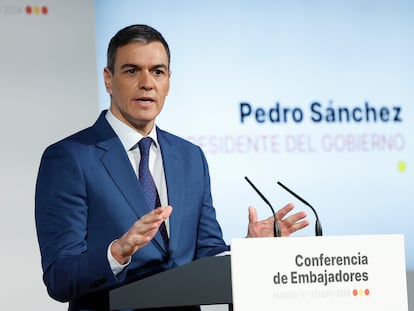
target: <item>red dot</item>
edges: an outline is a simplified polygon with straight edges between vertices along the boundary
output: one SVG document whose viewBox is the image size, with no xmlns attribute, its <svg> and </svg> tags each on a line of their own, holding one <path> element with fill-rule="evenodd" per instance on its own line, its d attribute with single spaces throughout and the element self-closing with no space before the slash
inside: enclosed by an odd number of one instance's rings
<svg viewBox="0 0 414 311">
<path fill-rule="evenodd" d="M 370 293 L 369 289 L 365 289 L 365 294 L 367 297 Z"/>
<path fill-rule="evenodd" d="M 41 9 L 41 10 L 44 15 L 48 14 L 48 8 L 45 6 L 44 5 Z"/>
<path fill-rule="evenodd" d="M 353 295 L 356 296 L 358 295 L 358 292 L 355 288 L 353 291 Z"/>
<path fill-rule="evenodd" d="M 26 6 L 26 8 L 25 9 L 27 14 L 31 14 L 32 12 L 32 7 L 30 6 Z"/>
</svg>

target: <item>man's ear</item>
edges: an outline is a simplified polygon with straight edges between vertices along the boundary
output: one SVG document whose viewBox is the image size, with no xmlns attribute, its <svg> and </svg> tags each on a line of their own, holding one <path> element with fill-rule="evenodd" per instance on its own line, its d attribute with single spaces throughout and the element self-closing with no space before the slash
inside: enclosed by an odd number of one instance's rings
<svg viewBox="0 0 414 311">
<path fill-rule="evenodd" d="M 105 66 L 103 74 L 104 78 L 104 81 L 107 93 L 110 93 L 108 94 L 112 95 L 112 72 L 106 67 Z"/>
<path fill-rule="evenodd" d="M 166 97 L 169 93 L 170 83 L 170 80 L 172 72 L 170 71 L 168 71 L 168 90 L 167 88 Z"/>
</svg>

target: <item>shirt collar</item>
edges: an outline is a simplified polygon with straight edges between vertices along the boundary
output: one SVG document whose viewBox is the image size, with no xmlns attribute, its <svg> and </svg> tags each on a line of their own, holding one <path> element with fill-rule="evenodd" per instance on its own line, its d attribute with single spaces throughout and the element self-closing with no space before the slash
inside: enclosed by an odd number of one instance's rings
<svg viewBox="0 0 414 311">
<path fill-rule="evenodd" d="M 118 119 L 112 114 L 110 110 L 108 110 L 105 116 L 108 122 L 115 132 L 119 138 L 126 151 L 128 151 L 136 145 L 138 141 L 144 137 L 134 129 L 124 123 Z M 151 130 L 147 137 L 151 137 L 153 139 L 155 147 L 158 148 L 158 144 L 156 126 L 154 126 Z"/>
</svg>

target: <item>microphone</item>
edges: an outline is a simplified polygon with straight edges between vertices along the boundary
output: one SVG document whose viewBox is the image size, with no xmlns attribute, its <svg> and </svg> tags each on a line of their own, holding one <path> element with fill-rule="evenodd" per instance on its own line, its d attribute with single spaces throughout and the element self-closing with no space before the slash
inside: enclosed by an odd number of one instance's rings
<svg viewBox="0 0 414 311">
<path fill-rule="evenodd" d="M 310 208 L 313 212 L 315 216 L 316 220 L 315 225 L 315 235 L 318 236 L 322 236 L 322 228 L 319 218 L 315 209 L 305 200 L 288 188 L 280 182 L 278 180 L 277 184 L 280 186 L 295 197 Z"/>
<path fill-rule="evenodd" d="M 249 179 L 245 176 L 246 181 L 251 185 L 251 186 L 263 200 L 270 208 L 272 212 L 274 219 L 274 236 L 277 237 L 281 237 L 281 233 L 279 224 L 276 217 L 276 214 L 271 204 L 270 203 L 264 196 Z"/>
</svg>

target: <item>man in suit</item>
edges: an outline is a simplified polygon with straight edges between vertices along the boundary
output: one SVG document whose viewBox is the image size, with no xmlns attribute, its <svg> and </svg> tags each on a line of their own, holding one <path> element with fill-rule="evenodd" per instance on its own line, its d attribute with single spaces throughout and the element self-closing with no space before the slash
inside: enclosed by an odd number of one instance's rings
<svg viewBox="0 0 414 311">
<path fill-rule="evenodd" d="M 230 250 L 223 240 L 212 202 L 208 167 L 204 154 L 200 148 L 185 140 L 162 130 L 155 125 L 155 119 L 161 111 L 169 90 L 170 72 L 170 53 L 167 43 L 159 32 L 147 25 L 133 25 L 120 30 L 109 42 L 107 66 L 104 70 L 104 81 L 111 100 L 109 110 L 102 112 L 95 124 L 48 147 L 42 157 L 36 186 L 35 211 L 37 232 L 42 258 L 43 278 L 50 296 L 59 301 L 69 301 L 69 310 L 108 310 L 108 294 L 109 290 L 168 269 L 185 264 L 202 257 L 215 255 Z M 305 213 L 301 212 L 285 217 L 294 208 L 291 203 L 277 212 L 282 234 L 286 236 L 308 225 Z M 249 207 L 248 237 L 273 236 L 273 217 L 259 222 L 255 208 Z M 155 203 L 147 199 L 147 186 L 141 173 L 141 163 L 145 157 L 148 161 L 147 166 L 151 173 L 148 181 L 155 186 Z M 141 148 L 140 140 L 149 142 L 147 156 Z"/>
</svg>

